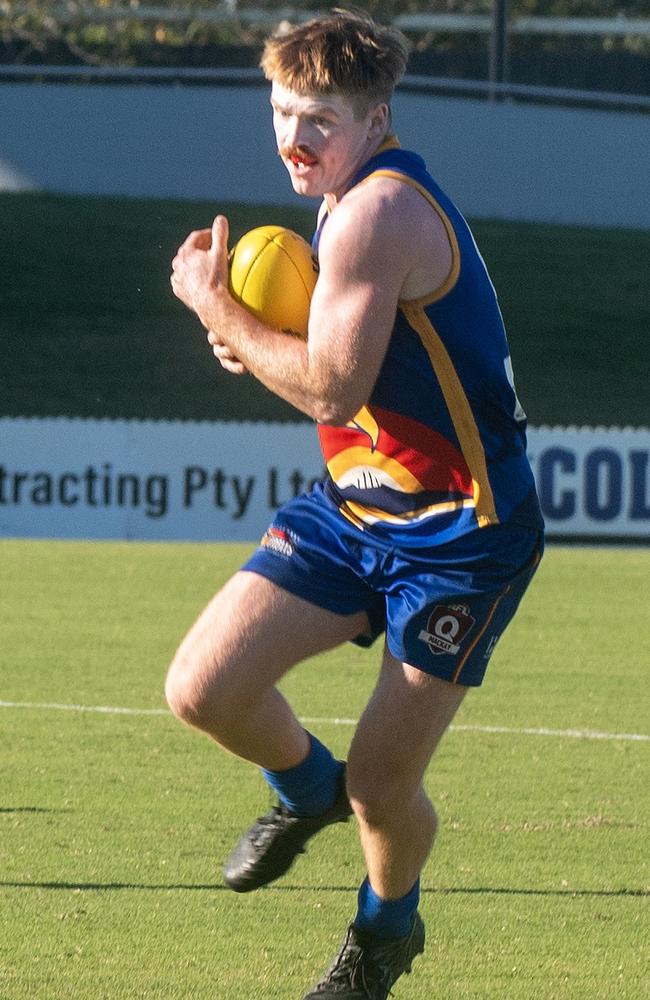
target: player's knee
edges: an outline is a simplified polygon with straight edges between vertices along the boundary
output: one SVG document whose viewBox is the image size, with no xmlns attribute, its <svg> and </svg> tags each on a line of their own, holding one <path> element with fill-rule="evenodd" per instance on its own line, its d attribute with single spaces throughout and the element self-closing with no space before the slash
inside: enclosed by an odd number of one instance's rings
<svg viewBox="0 0 650 1000">
<path fill-rule="evenodd" d="M 406 822 L 411 815 L 417 816 L 418 823 L 426 826 L 434 837 L 437 827 L 437 817 L 433 806 L 420 786 L 415 788 L 398 775 L 392 776 L 379 772 L 367 773 L 357 772 L 348 765 L 347 782 L 348 796 L 353 810 L 359 821 L 368 826 L 377 828 L 394 826 L 396 822 Z"/>
<path fill-rule="evenodd" d="M 203 712 L 202 699 L 198 695 L 196 685 L 183 673 L 175 659 L 170 666 L 165 682 L 165 696 L 168 704 L 173 714 L 183 721 L 191 725 L 198 725 Z"/>
<path fill-rule="evenodd" d="M 208 718 L 215 714 L 215 694 L 214 685 L 208 685 L 199 664 L 193 661 L 186 651 L 181 647 L 170 665 L 165 682 L 165 697 L 172 712 L 180 719 L 188 724 L 201 729 L 205 728 Z"/>
<path fill-rule="evenodd" d="M 359 773 L 348 765 L 347 782 L 348 797 L 354 812 L 358 819 L 370 826 L 382 826 L 400 804 L 400 796 L 396 795 L 391 787 L 392 783 L 375 774 Z"/>
<path fill-rule="evenodd" d="M 239 719 L 242 706 L 237 687 L 233 682 L 232 665 L 227 658 L 222 662 L 212 649 L 209 656 L 201 646 L 196 647 L 187 639 L 180 647 L 169 668 L 165 683 L 165 696 L 172 713 L 189 725 L 207 732 L 216 737 L 227 732 L 233 726 L 233 720 Z"/>
</svg>

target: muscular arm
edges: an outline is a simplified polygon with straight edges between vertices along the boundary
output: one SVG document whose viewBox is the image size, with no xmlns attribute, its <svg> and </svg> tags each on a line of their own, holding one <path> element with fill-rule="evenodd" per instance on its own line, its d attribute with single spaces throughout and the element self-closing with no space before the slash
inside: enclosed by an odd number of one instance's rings
<svg viewBox="0 0 650 1000">
<path fill-rule="evenodd" d="M 386 351 L 401 293 L 416 281 L 423 248 L 417 234 L 430 211 L 419 195 L 392 181 L 378 181 L 351 191 L 332 213 L 324 228 L 319 249 L 320 273 L 312 301 L 307 343 L 266 327 L 235 302 L 227 291 L 227 222 L 222 216 L 216 219 L 212 230 L 191 235 L 175 260 L 173 284 L 176 294 L 197 313 L 204 326 L 250 371 L 271 390 L 317 421 L 335 424 L 345 423 L 368 401 Z M 433 272 L 423 275 L 428 290 L 444 279 L 448 266 L 442 245 L 440 256 L 440 281 Z"/>
</svg>

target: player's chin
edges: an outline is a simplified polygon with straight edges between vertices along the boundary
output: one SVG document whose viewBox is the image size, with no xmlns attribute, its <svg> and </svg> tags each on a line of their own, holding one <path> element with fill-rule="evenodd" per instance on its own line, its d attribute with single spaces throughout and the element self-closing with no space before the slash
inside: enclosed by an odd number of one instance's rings
<svg viewBox="0 0 650 1000">
<path fill-rule="evenodd" d="M 304 180 L 300 178 L 296 178 L 292 176 L 291 179 L 292 187 L 297 194 L 305 196 L 309 196 L 313 194 L 310 185 L 306 184 Z"/>
<path fill-rule="evenodd" d="M 298 195 L 310 198 L 321 198 L 326 194 L 326 189 L 321 183 L 297 182 L 292 182 L 293 189 Z"/>
<path fill-rule="evenodd" d="M 311 196 L 320 196 L 324 192 L 319 188 L 318 176 L 314 168 L 298 170 L 289 164 L 288 169 L 293 189 L 299 194 Z"/>
<path fill-rule="evenodd" d="M 215 351 L 213 352 L 219 361 L 222 368 L 231 374 L 238 375 L 248 374 L 248 370 L 243 363 L 232 357 L 222 357 Z"/>
</svg>

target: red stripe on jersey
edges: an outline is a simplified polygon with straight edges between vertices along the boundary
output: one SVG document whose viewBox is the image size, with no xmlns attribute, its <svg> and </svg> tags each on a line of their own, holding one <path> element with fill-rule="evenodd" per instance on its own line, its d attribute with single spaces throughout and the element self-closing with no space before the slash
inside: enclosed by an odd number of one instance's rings
<svg viewBox="0 0 650 1000">
<path fill-rule="evenodd" d="M 322 450 L 327 463 L 339 453 L 351 447 L 363 447 L 374 454 L 373 466 L 378 466 L 377 455 L 383 455 L 398 462 L 420 482 L 425 490 L 464 494 L 470 498 L 473 494 L 472 476 L 461 452 L 440 434 L 420 422 L 385 409 L 372 406 L 371 412 L 379 427 L 379 434 L 375 447 L 368 433 L 357 427 L 336 427 L 320 425 L 318 429 Z"/>
</svg>

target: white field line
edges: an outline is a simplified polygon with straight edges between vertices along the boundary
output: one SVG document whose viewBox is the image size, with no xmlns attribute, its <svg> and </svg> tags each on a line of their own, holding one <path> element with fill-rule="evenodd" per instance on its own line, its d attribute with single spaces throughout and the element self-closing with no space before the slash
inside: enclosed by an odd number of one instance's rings
<svg viewBox="0 0 650 1000">
<path fill-rule="evenodd" d="M 650 735 L 634 733 L 613 733 L 592 730 L 494 726 L 488 725 L 466 725 L 460 724 L 450 726 L 452 731 L 512 735 L 525 735 L 547 737 L 645 742 L 650 742 Z M 172 716 L 168 709 L 161 708 L 133 708 L 114 706 L 96 706 L 47 702 L 17 702 L 0 700 L 0 708 L 9 709 L 26 709 L 46 711 L 62 711 L 134 716 Z M 340 726 L 356 726 L 358 720 L 350 718 L 328 717 L 303 717 L 299 720 L 304 724 L 316 724 Z"/>
</svg>

